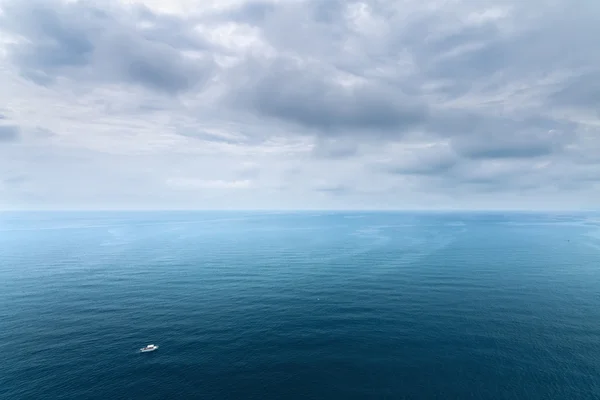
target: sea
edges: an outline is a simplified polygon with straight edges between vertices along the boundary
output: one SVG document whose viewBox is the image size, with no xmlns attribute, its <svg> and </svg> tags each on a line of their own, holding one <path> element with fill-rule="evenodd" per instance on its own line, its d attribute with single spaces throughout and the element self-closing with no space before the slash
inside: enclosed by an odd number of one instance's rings
<svg viewBox="0 0 600 400">
<path fill-rule="evenodd" d="M 481 212 L 317 212 L 88 211 L 84 212 L 4 212 L 0 214 L 0 399 L 266 399 L 600 399 L 600 213 Z M 139 349 L 149 343 L 160 346 L 156 352 L 140 353 Z"/>
</svg>

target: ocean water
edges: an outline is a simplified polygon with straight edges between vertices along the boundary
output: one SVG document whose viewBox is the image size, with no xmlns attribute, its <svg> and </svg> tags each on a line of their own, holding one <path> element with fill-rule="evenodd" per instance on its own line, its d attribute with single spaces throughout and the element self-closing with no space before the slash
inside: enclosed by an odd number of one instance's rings
<svg viewBox="0 0 600 400">
<path fill-rule="evenodd" d="M 301 212 L 297 213 L 123 212 L 54 213 L 0 213 L 0 399 L 545 399 L 600 399 L 600 216 L 590 214 Z M 137 349 L 151 342 L 161 347 L 155 353 L 140 354 Z"/>
</svg>

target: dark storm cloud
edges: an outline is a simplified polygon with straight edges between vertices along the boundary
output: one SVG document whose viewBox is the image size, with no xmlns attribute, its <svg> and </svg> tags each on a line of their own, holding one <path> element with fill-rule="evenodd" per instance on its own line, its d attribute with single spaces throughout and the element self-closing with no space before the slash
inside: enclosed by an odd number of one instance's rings
<svg viewBox="0 0 600 400">
<path fill-rule="evenodd" d="M 157 16 L 146 9 L 138 8 L 139 12 L 114 9 L 109 6 L 102 9 L 89 2 L 31 1 L 14 1 L 4 4 L 0 24 L 5 32 L 19 37 L 19 43 L 9 46 L 9 57 L 24 76 L 40 84 L 49 85 L 59 77 L 86 80 L 131 83 L 168 93 L 175 93 L 189 89 L 202 82 L 209 76 L 212 66 L 210 58 L 192 61 L 182 55 L 182 51 L 187 49 L 204 50 L 205 45 L 191 34 L 191 28 L 182 20 Z M 147 28 L 138 27 L 143 23 L 147 23 Z M 133 17 L 133 21 L 122 16 Z"/>
<path fill-rule="evenodd" d="M 0 143 L 5 142 L 14 142 L 18 140 L 19 140 L 21 133 L 20 134 L 20 129 L 18 126 L 10 125 L 0 125 Z"/>
</svg>

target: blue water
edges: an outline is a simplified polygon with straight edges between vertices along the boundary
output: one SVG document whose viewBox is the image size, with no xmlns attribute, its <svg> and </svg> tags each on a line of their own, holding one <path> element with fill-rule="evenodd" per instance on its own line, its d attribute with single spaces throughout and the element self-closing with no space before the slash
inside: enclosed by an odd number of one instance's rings
<svg viewBox="0 0 600 400">
<path fill-rule="evenodd" d="M 583 214 L 465 213 L 316 213 L 101 212 L 95 213 L 0 213 L 0 399 L 555 399 L 600 399 L 600 216 Z M 155 353 L 141 354 L 136 350 L 150 342 L 161 346 Z"/>
</svg>

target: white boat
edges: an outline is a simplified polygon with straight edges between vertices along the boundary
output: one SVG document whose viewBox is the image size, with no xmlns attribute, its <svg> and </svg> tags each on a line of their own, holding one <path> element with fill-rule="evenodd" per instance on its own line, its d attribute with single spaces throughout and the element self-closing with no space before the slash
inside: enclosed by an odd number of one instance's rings
<svg viewBox="0 0 600 400">
<path fill-rule="evenodd" d="M 157 346 L 153 344 L 150 344 L 140 349 L 140 352 L 151 352 L 157 350 L 159 346 Z"/>
</svg>

